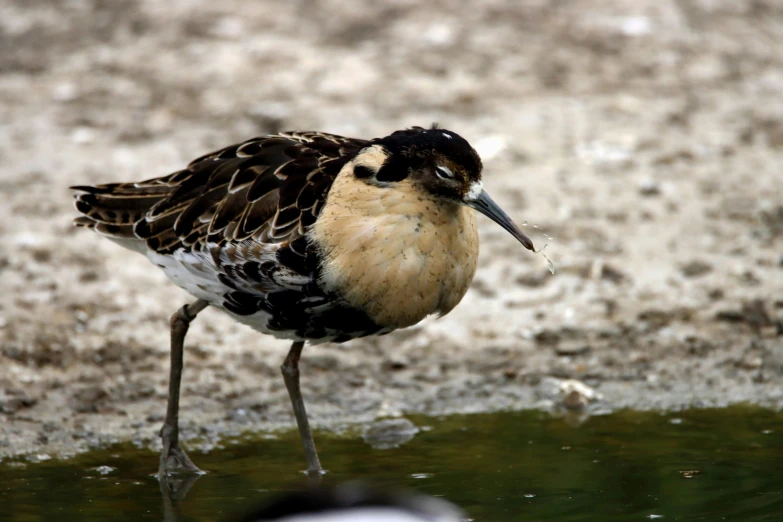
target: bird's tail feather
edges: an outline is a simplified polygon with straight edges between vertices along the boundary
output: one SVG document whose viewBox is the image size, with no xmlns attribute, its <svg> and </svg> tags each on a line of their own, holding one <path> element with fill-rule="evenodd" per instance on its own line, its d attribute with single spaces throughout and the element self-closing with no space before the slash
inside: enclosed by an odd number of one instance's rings
<svg viewBox="0 0 783 522">
<path fill-rule="evenodd" d="M 156 205 L 170 196 L 175 189 L 159 180 L 150 180 L 145 182 L 133 183 L 117 183 L 92 186 L 72 186 L 71 189 L 80 192 L 75 195 L 75 208 L 82 215 L 74 219 L 74 226 L 89 228 L 103 235 L 116 238 L 129 239 L 142 239 L 135 234 L 134 229 L 135 225 L 144 219 Z"/>
</svg>

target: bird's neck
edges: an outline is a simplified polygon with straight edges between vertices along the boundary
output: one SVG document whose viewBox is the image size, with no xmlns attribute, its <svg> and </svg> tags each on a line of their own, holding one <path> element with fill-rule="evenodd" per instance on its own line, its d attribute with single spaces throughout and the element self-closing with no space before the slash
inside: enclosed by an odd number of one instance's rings
<svg viewBox="0 0 783 522">
<path fill-rule="evenodd" d="M 478 236 L 474 210 L 450 202 L 437 200 L 422 193 L 408 180 L 401 181 L 392 188 L 369 184 L 351 175 L 349 164 L 337 177 L 327 197 L 326 203 L 309 234 L 321 255 L 321 273 L 319 282 L 326 291 L 337 293 L 351 305 L 364 311 L 380 326 L 398 328 L 409 326 L 434 313 L 446 314 L 463 298 L 475 272 L 478 254 Z"/>
</svg>

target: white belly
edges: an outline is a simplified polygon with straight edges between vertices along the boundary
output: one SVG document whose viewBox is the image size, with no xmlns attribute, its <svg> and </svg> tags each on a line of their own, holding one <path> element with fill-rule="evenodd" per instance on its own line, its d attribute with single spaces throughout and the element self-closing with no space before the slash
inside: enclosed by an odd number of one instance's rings
<svg viewBox="0 0 783 522">
<path fill-rule="evenodd" d="M 161 268 L 169 279 L 181 288 L 198 299 L 206 301 L 214 307 L 223 311 L 239 322 L 248 326 L 260 332 L 284 339 L 301 340 L 292 331 L 279 331 L 266 328 L 271 315 L 262 310 L 252 315 L 238 315 L 224 309 L 222 305 L 225 299 L 225 294 L 233 290 L 222 283 L 218 277 L 218 272 L 209 256 L 181 251 L 170 255 L 163 255 L 147 250 L 146 255 L 149 260 Z"/>
</svg>

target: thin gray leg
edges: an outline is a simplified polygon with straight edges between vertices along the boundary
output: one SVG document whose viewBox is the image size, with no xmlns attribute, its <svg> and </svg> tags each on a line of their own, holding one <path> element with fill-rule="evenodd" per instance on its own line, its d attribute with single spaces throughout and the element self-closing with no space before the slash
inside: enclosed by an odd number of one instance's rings
<svg viewBox="0 0 783 522">
<path fill-rule="evenodd" d="M 181 379 L 183 366 L 183 354 L 184 340 L 190 324 L 201 311 L 209 305 L 206 301 L 199 300 L 189 305 L 185 305 L 172 315 L 170 322 L 171 329 L 170 371 L 168 403 L 166 418 L 160 433 L 162 439 L 163 447 L 161 454 L 158 475 L 163 476 L 171 472 L 202 473 L 200 469 L 195 466 L 179 443 L 178 417 Z"/>
<path fill-rule="evenodd" d="M 320 476 L 324 473 L 319 460 L 310 428 L 300 387 L 300 375 L 298 365 L 304 343 L 303 341 L 295 341 L 292 346 L 281 368 L 284 379 L 292 404 L 307 462 L 307 474 Z"/>
</svg>

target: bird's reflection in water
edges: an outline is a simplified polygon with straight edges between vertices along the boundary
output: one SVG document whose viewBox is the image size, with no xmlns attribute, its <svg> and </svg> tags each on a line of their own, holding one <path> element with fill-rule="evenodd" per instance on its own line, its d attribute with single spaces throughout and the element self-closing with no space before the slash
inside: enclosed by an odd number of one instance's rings
<svg viewBox="0 0 783 522">
<path fill-rule="evenodd" d="M 186 496 L 192 487 L 203 474 L 188 473 L 179 475 L 167 474 L 161 474 L 157 476 L 159 483 L 163 505 L 163 518 L 164 522 L 181 522 L 180 503 Z"/>
</svg>

